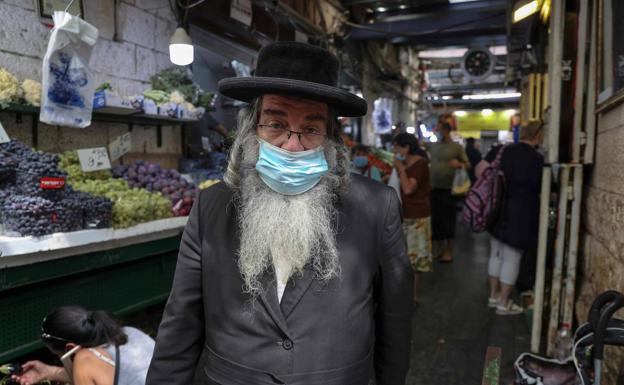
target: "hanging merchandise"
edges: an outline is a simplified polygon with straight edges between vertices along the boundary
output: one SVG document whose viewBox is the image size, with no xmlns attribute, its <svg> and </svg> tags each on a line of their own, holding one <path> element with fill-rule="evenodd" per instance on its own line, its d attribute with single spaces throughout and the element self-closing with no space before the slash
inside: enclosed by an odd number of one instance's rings
<svg viewBox="0 0 624 385">
<path fill-rule="evenodd" d="M 387 98 L 378 98 L 374 103 L 373 120 L 376 134 L 387 134 L 392 133 L 392 101 Z"/>
<path fill-rule="evenodd" d="M 78 17 L 65 12 L 55 12 L 53 17 L 54 25 L 43 61 L 42 103 L 40 115 L 40 121 L 49 124 L 83 128 L 91 125 L 91 119 L 95 86 L 95 81 L 93 73 L 88 64 L 92 51 L 98 37 L 98 29 Z"/>
</svg>

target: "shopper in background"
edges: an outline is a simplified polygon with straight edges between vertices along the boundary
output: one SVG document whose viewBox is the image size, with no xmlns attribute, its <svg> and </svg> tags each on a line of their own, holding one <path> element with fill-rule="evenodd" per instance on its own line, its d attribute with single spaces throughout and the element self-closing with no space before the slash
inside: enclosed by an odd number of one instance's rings
<svg viewBox="0 0 624 385">
<path fill-rule="evenodd" d="M 370 150 L 367 146 L 363 145 L 356 145 L 352 150 L 352 161 L 355 171 L 361 175 L 365 176 L 379 182 L 382 182 L 381 174 L 378 168 L 374 166 L 369 163 L 369 158 Z"/>
<path fill-rule="evenodd" d="M 481 162 L 482 158 L 481 152 L 476 147 L 476 143 L 474 138 L 466 138 L 466 146 L 465 148 L 466 154 L 470 162 L 470 168 L 468 172 L 472 185 L 474 185 L 476 178 L 475 172 L 477 165 Z"/>
<path fill-rule="evenodd" d="M 495 307 L 498 315 L 513 315 L 522 313 L 522 308 L 511 301 L 509 297 L 518 277 L 522 256 L 524 252 L 536 250 L 537 244 L 539 221 L 539 206 L 541 187 L 541 174 L 545 158 L 535 150 L 543 141 L 543 126 L 540 122 L 534 121 L 520 128 L 520 142 L 502 148 L 501 165 L 505 178 L 505 193 L 501 202 L 501 212 L 491 231 L 491 247 L 489 265 L 490 297 L 488 303 L 489 307 Z M 491 162 L 496 158 L 496 152 L 501 148 L 495 148 L 485 157 Z"/>
<path fill-rule="evenodd" d="M 340 139 L 336 116 L 365 116 L 367 101 L 338 87 L 339 61 L 330 52 L 317 46 L 285 41 L 267 45 L 259 52 L 255 76 L 222 79 L 218 90 L 226 96 L 250 103 L 241 113 L 224 182 L 202 191 L 194 205 L 182 237 L 173 284 L 158 333 L 154 356 L 147 378 L 147 385 L 188 385 L 194 382 L 206 385 L 265 384 L 404 384 L 410 363 L 412 316 L 411 302 L 413 278 L 402 228 L 399 198 L 392 189 L 350 172 L 349 157 Z"/>
<path fill-rule="evenodd" d="M 407 242 L 408 252 L 414 273 L 414 283 L 413 300 L 414 304 L 418 304 L 420 299 L 419 286 L 420 273 L 433 271 L 431 236 L 431 226 L 430 219 L 431 213 L 430 200 L 430 184 L 429 165 L 426 159 L 419 155 L 419 144 L 417 139 L 414 135 L 403 133 L 394 137 L 394 151 L 396 155 L 395 167 L 399 176 L 404 217 L 403 227 Z"/>
<path fill-rule="evenodd" d="M 144 385 L 154 346 L 154 340 L 140 330 L 130 327 L 122 327 L 105 311 L 90 311 L 77 306 L 63 306 L 53 310 L 43 320 L 41 330 L 41 339 L 48 349 L 60 357 L 75 350 L 65 367 L 50 366 L 38 361 L 31 361 L 23 364 L 23 373 L 18 376 L 13 376 L 13 380 L 22 385 L 36 384 L 42 381 L 54 381 L 76 385 L 113 385 L 116 372 L 116 356 L 119 352 L 118 385 Z"/>
<path fill-rule="evenodd" d="M 440 136 L 440 142 L 430 144 L 429 150 L 431 157 L 431 173 L 432 191 L 431 195 L 432 225 L 433 238 L 440 262 L 452 262 L 454 256 L 453 243 L 455 235 L 456 216 L 457 212 L 456 201 L 451 192 L 455 170 L 463 168 L 469 169 L 470 164 L 463 147 L 451 139 L 452 126 L 446 121 L 442 121 L 437 128 Z"/>
</svg>

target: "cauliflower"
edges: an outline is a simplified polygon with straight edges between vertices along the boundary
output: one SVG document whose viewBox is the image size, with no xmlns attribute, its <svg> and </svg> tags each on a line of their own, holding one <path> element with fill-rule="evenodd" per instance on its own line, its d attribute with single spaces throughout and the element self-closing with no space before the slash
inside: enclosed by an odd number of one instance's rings
<svg viewBox="0 0 624 385">
<path fill-rule="evenodd" d="M 4 103 L 15 102 L 21 97 L 22 93 L 18 80 L 10 73 L 4 68 L 0 68 L 0 104 Z"/>
<path fill-rule="evenodd" d="M 170 96 L 169 101 L 176 104 L 181 104 L 185 102 L 185 100 L 184 95 L 180 92 L 176 90 L 170 94 Z"/>
<path fill-rule="evenodd" d="M 196 108 L 192 103 L 188 102 L 184 102 L 183 105 L 185 109 L 185 110 L 189 111 L 189 112 L 194 114 L 196 112 Z"/>
<path fill-rule="evenodd" d="M 22 86 L 21 86 L 24 94 L 24 98 L 26 102 L 34 106 L 40 106 L 42 88 L 41 83 L 31 79 L 27 79 L 23 81 Z"/>
</svg>

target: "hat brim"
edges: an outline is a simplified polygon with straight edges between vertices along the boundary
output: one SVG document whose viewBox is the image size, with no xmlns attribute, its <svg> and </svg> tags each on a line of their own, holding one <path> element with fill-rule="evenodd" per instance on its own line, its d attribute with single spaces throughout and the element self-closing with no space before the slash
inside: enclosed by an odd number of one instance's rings
<svg viewBox="0 0 624 385">
<path fill-rule="evenodd" d="M 338 116 L 355 117 L 366 115 L 368 105 L 365 100 L 343 89 L 322 84 L 299 80 L 283 78 L 269 77 L 239 77 L 222 79 L 218 84 L 219 92 L 228 97 L 242 101 L 249 102 L 256 98 L 265 94 L 274 94 L 291 95 L 314 100 L 325 102 L 334 107 Z"/>
</svg>

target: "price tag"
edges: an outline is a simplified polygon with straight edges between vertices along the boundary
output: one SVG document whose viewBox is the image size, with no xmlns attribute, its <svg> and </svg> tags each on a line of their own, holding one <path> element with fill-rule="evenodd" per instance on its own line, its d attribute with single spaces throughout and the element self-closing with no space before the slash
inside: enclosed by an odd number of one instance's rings
<svg viewBox="0 0 624 385">
<path fill-rule="evenodd" d="M 40 179 L 40 188 L 43 189 L 61 189 L 65 187 L 65 178 L 61 177 L 45 177 Z"/>
<path fill-rule="evenodd" d="M 110 160 L 113 161 L 119 158 L 131 150 L 131 133 L 126 133 L 112 141 L 109 145 Z"/>
<path fill-rule="evenodd" d="M 82 149 L 77 151 L 82 170 L 85 172 L 89 172 L 93 171 L 110 169 L 111 166 L 107 151 L 105 147 L 100 147 L 98 148 Z"/>
<path fill-rule="evenodd" d="M 6 143 L 10 141 L 10 139 L 8 135 L 4 129 L 1 123 L 0 124 L 0 143 Z"/>
</svg>

